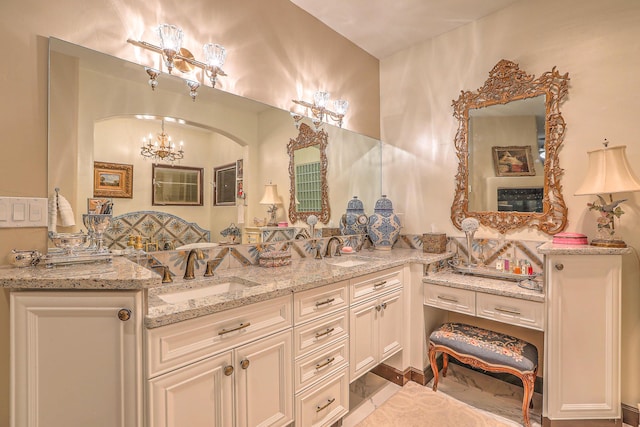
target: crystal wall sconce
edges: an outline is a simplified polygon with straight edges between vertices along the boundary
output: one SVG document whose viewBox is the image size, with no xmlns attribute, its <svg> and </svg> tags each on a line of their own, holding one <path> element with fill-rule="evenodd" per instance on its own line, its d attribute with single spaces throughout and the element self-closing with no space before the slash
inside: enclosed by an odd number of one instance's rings
<svg viewBox="0 0 640 427">
<path fill-rule="evenodd" d="M 202 69 L 204 75 L 209 79 L 211 86 L 215 87 L 218 77 L 227 75 L 222 69 L 227 54 L 225 48 L 219 44 L 209 43 L 203 45 L 203 52 L 204 62 L 197 60 L 191 52 L 182 46 L 184 35 L 183 31 L 177 26 L 169 24 L 161 24 L 157 31 L 160 42 L 160 47 L 144 41 L 127 39 L 127 42 L 135 46 L 158 53 L 162 56 L 163 64 L 171 75 L 174 69 L 184 73 L 189 73 L 196 68 Z M 149 76 L 149 84 L 153 90 L 158 84 L 157 78 L 162 72 L 146 66 L 146 71 Z M 188 80 L 190 96 L 195 100 L 200 83 Z"/>
<path fill-rule="evenodd" d="M 329 101 L 330 93 L 323 91 L 317 91 L 314 95 L 314 99 L 313 103 L 300 100 L 292 100 L 295 104 L 300 105 L 311 111 L 312 114 L 311 118 L 317 130 L 321 126 L 322 122 L 327 122 L 328 118 L 336 123 L 339 127 L 342 127 L 343 119 L 348 109 L 349 105 L 348 101 L 340 99 L 333 101 L 333 111 L 327 108 Z M 292 115 L 297 127 L 303 116 L 292 112 Z"/>
</svg>

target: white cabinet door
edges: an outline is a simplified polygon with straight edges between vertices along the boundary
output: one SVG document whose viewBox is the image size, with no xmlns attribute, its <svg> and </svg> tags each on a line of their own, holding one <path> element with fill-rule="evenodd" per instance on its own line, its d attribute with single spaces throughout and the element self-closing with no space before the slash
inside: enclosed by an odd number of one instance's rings
<svg viewBox="0 0 640 427">
<path fill-rule="evenodd" d="M 292 331 L 288 330 L 250 343 L 235 350 L 234 365 L 236 380 L 236 397 L 237 427 L 277 426 L 285 426 L 293 421 L 293 374 Z"/>
<path fill-rule="evenodd" d="M 17 427 L 118 426 L 129 427 L 142 426 L 142 368 L 141 334 L 142 316 L 141 292 L 55 291 L 11 292 L 11 324 L 12 370 L 15 375 L 12 382 L 12 426 Z"/>
<path fill-rule="evenodd" d="M 351 308 L 350 313 L 350 348 L 349 352 L 350 356 L 350 381 L 353 381 L 376 366 L 378 361 L 378 333 L 377 329 L 378 307 L 379 305 L 378 298 L 365 303 Z"/>
<path fill-rule="evenodd" d="M 613 255 L 552 255 L 546 259 L 548 312 L 548 324 L 545 343 L 545 405 L 548 419 L 581 419 L 620 418 L 620 303 L 621 257 Z"/>
<path fill-rule="evenodd" d="M 403 314 L 402 291 L 396 291 L 379 299 L 379 304 L 381 308 L 379 312 L 378 327 L 379 331 L 378 348 L 378 362 L 382 362 L 402 349 L 403 333 Z"/>
<path fill-rule="evenodd" d="M 352 382 L 388 358 L 402 349 L 403 333 L 403 311 L 402 288 L 359 305 L 353 306 L 350 310 L 350 382 Z"/>
<path fill-rule="evenodd" d="M 209 358 L 158 377 L 149 381 L 148 393 L 149 407 L 149 418 L 147 425 L 151 427 L 232 427 L 234 414 L 233 409 L 233 380 L 232 351 L 218 356 Z"/>
</svg>

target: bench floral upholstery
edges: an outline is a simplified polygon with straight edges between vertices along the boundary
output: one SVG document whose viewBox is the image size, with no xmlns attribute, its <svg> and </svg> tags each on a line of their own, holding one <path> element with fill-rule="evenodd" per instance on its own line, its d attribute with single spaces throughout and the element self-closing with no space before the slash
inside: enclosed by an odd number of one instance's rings
<svg viewBox="0 0 640 427">
<path fill-rule="evenodd" d="M 474 356 L 481 359 L 487 364 L 494 366 L 507 366 L 524 373 L 534 372 L 537 368 L 538 358 L 538 352 L 535 346 L 518 338 L 504 334 L 461 323 L 446 323 L 429 335 L 429 341 L 435 344 L 449 348 L 459 354 Z"/>
<path fill-rule="evenodd" d="M 522 380 L 524 391 L 522 407 L 524 426 L 530 427 L 529 408 L 533 394 L 538 364 L 538 349 L 533 345 L 516 337 L 461 323 L 445 323 L 428 336 L 429 344 L 429 358 L 432 371 L 434 375 L 433 390 L 437 390 L 439 376 L 436 358 L 438 352 L 442 353 L 443 357 L 442 376 L 446 376 L 448 364 L 448 357 L 451 356 L 474 367 L 491 372 L 505 372 L 516 376 Z"/>
</svg>

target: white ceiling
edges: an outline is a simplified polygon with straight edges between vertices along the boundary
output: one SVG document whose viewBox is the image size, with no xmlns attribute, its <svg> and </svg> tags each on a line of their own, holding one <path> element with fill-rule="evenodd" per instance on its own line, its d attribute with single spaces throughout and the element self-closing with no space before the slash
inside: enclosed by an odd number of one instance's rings
<svg viewBox="0 0 640 427">
<path fill-rule="evenodd" d="M 488 15 L 520 0 L 290 0 L 295 4 L 378 59 L 382 59 L 394 53 L 405 49 L 415 44 L 444 33 Z"/>
</svg>

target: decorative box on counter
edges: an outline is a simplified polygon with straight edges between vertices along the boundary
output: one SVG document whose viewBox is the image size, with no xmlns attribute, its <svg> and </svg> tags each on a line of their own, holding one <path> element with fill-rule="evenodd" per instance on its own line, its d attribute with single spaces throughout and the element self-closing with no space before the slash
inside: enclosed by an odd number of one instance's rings
<svg viewBox="0 0 640 427">
<path fill-rule="evenodd" d="M 291 264 L 291 253 L 288 251 L 268 251 L 260 254 L 259 261 L 259 265 L 262 267 L 277 267 L 286 266 Z"/>
<path fill-rule="evenodd" d="M 423 242 L 423 252 L 430 253 L 437 253 L 435 254 L 444 253 L 446 250 L 447 238 L 446 233 L 435 233 L 424 233 L 422 238 Z"/>
</svg>

